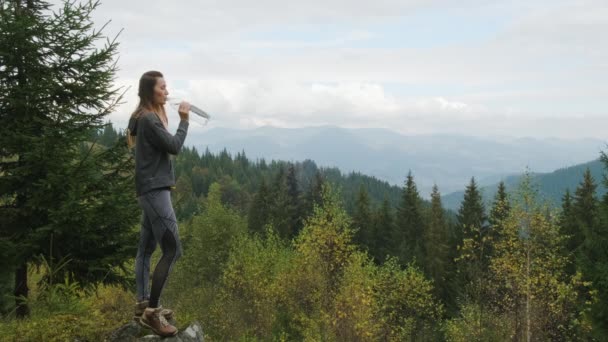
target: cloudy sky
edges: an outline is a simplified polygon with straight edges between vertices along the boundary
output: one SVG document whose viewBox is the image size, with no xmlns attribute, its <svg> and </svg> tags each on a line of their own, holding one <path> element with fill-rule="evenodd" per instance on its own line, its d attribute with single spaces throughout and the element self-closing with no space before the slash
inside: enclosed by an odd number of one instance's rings
<svg viewBox="0 0 608 342">
<path fill-rule="evenodd" d="M 422 0 L 313 0 L 288 2 L 277 0 L 190 0 L 178 1 L 104 0 L 93 18 L 99 25 L 112 19 L 105 31 L 110 36 L 123 29 L 120 35 L 119 85 L 132 86 L 126 95 L 126 102 L 110 119 L 122 126 L 135 106 L 138 77 L 147 70 L 158 70 L 164 73 L 171 94 L 188 99 L 213 115 L 208 127 L 252 128 L 265 125 L 284 127 L 335 125 L 343 127 L 384 127 L 409 135 L 445 133 L 485 136 L 493 135 L 578 138 L 583 137 L 608 138 L 608 45 L 605 38 L 608 33 L 608 1 L 517 0 L 507 1 L 462 0 L 458 1 Z"/>
</svg>

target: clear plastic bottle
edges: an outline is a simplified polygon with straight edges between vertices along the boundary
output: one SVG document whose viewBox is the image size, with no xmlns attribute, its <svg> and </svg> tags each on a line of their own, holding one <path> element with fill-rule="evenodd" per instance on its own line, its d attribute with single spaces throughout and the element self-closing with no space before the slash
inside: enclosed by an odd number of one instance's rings
<svg viewBox="0 0 608 342">
<path fill-rule="evenodd" d="M 189 122 L 194 122 L 202 126 L 206 125 L 210 119 L 210 115 L 195 105 L 191 104 L 190 113 L 196 115 L 189 115 Z M 167 102 L 173 110 L 177 113 L 179 108 L 180 103 L 184 100 L 178 98 L 168 97 Z"/>
</svg>

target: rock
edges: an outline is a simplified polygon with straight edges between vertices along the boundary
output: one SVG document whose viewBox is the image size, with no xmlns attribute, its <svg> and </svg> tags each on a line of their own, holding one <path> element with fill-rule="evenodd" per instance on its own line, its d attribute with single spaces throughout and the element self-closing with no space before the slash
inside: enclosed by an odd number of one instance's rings
<svg viewBox="0 0 608 342">
<path fill-rule="evenodd" d="M 112 332 L 109 338 L 109 341 L 115 342 L 122 341 L 132 341 L 135 337 L 140 335 L 142 328 L 140 325 L 134 322 L 130 322 L 122 326 L 116 330 Z"/>
<path fill-rule="evenodd" d="M 172 337 L 166 337 L 164 338 L 154 334 L 148 329 L 143 328 L 138 324 L 134 322 L 131 322 L 124 325 L 112 333 L 109 338 L 110 342 L 123 342 L 143 341 L 148 342 L 152 341 L 175 342 L 204 342 L 204 337 L 202 328 L 199 322 L 193 322 L 185 328 L 180 330 L 176 336 Z"/>
</svg>

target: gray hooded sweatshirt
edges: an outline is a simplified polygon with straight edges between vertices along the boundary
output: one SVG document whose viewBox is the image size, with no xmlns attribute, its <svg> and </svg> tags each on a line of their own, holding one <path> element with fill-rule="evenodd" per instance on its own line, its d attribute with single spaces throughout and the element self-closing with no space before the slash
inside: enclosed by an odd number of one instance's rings
<svg viewBox="0 0 608 342">
<path fill-rule="evenodd" d="M 175 179 L 173 166 L 169 154 L 177 155 L 179 152 L 185 140 L 189 124 L 187 120 L 181 120 L 179 126 L 175 135 L 171 135 L 165 128 L 159 117 L 153 112 L 148 112 L 139 116 L 139 118 L 131 118 L 128 125 L 131 135 L 136 136 L 135 155 L 136 173 L 135 171 L 136 193 L 140 196 L 151 190 L 161 188 L 167 188 L 175 185 Z"/>
</svg>

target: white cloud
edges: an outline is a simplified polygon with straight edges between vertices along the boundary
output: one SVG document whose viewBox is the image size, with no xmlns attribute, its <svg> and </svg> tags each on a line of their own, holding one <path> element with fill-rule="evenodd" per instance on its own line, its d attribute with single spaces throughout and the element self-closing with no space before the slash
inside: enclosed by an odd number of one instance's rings
<svg viewBox="0 0 608 342">
<path fill-rule="evenodd" d="M 353 127 L 388 127 L 411 133 L 447 132 L 525 135 L 571 135 L 571 127 L 579 127 L 582 135 L 606 137 L 600 129 L 605 111 L 608 45 L 602 43 L 608 30 L 608 2 L 563 0 L 531 2 L 521 0 L 506 2 L 468 0 L 464 2 L 383 0 L 377 1 L 315 0 L 286 4 L 279 0 L 247 1 L 129 1 L 105 0 L 94 16 L 98 24 L 112 19 L 108 34 L 125 28 L 120 38 L 119 83 L 136 88 L 138 77 L 147 70 L 156 69 L 164 73 L 174 95 L 189 98 L 214 114 L 211 125 L 250 127 L 267 124 L 291 127 L 307 125 L 330 124 Z M 455 13 L 466 18 L 495 18 L 507 23 L 485 38 L 464 44 L 439 44 L 417 49 L 406 40 L 394 39 L 393 45 L 367 46 L 388 33 L 376 29 L 386 23 L 400 23 L 421 14 L 441 14 L 436 21 L 428 22 L 429 27 L 445 25 L 441 21 Z M 124 120 L 135 106 L 135 94 L 133 88 L 126 96 L 128 103 L 110 117 L 115 122 Z M 279 34 L 295 27 L 303 37 Z M 408 85 L 401 91 L 389 90 L 388 84 Z M 325 35 L 319 33 L 326 25 L 334 28 Z M 307 29 L 316 34 L 306 38 Z"/>
</svg>

